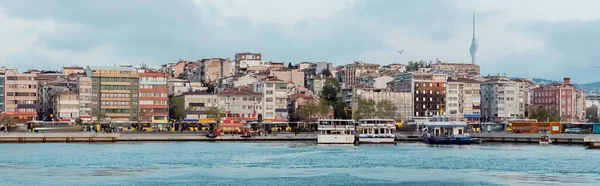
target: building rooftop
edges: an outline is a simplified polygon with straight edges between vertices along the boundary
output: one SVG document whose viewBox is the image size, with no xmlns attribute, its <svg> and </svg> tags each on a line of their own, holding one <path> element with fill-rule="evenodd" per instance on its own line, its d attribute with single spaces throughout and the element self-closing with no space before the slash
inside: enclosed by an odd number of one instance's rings
<svg viewBox="0 0 600 186">
<path fill-rule="evenodd" d="M 480 83 L 482 82 L 474 79 L 464 78 L 448 78 L 448 82 L 456 82 L 471 83 Z"/>
<path fill-rule="evenodd" d="M 210 93 L 204 90 L 197 90 L 190 92 L 186 93 L 186 95 L 215 95 L 212 93 Z"/>
<path fill-rule="evenodd" d="M 137 72 L 137 69 L 134 67 L 117 67 L 101 66 L 87 66 L 92 70 L 106 70 L 123 71 L 130 71 Z"/>
<path fill-rule="evenodd" d="M 247 89 L 236 88 L 234 89 L 227 89 L 222 92 L 217 95 L 219 96 L 261 96 L 262 94 L 255 92 L 247 90 Z"/>
</svg>

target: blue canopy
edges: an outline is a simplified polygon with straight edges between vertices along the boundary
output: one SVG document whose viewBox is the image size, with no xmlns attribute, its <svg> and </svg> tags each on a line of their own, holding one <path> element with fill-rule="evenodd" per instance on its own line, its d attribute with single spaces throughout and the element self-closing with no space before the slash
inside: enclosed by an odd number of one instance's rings
<svg viewBox="0 0 600 186">
<path fill-rule="evenodd" d="M 465 118 L 477 119 L 481 118 L 481 115 L 479 114 L 465 114 L 464 117 Z"/>
</svg>

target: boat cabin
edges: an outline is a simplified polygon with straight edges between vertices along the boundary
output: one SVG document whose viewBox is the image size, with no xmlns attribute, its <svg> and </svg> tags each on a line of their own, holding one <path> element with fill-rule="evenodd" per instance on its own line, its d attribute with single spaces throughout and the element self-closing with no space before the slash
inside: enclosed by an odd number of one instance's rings
<svg viewBox="0 0 600 186">
<path fill-rule="evenodd" d="M 358 121 L 358 132 L 362 137 L 362 135 L 375 136 L 381 135 L 384 136 L 388 135 L 390 136 L 394 136 L 396 127 L 396 123 L 395 120 L 391 119 L 362 119 Z"/>
<path fill-rule="evenodd" d="M 319 134 L 324 135 L 338 135 L 340 134 L 351 135 L 355 134 L 356 124 L 354 120 L 331 119 L 325 119 L 323 120 L 318 120 L 317 125 L 318 123 L 318 130 L 320 131 Z"/>
</svg>

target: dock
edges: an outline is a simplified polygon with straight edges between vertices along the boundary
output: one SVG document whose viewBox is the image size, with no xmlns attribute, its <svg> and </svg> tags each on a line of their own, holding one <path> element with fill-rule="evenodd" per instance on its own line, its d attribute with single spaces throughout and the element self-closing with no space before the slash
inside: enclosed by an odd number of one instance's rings
<svg viewBox="0 0 600 186">
<path fill-rule="evenodd" d="M 584 144 L 590 148 L 594 148 L 596 149 L 600 148 L 600 135 L 589 135 L 591 136 L 586 136 L 584 139 Z"/>
<path fill-rule="evenodd" d="M 532 133 L 524 134 L 502 133 L 470 133 L 471 138 L 477 138 L 481 139 L 483 143 L 488 142 L 514 143 L 539 143 L 540 138 L 544 135 L 548 135 L 553 142 L 553 143 L 568 144 L 584 144 L 584 138 L 590 136 L 599 138 L 598 142 L 600 142 L 600 135 L 588 134 L 552 134 Z"/>
<path fill-rule="evenodd" d="M 121 135 L 117 133 L 89 133 L 73 132 L 71 133 L 0 133 L 0 143 L 51 143 L 64 142 L 68 143 L 87 142 L 115 142 Z"/>
<path fill-rule="evenodd" d="M 100 142 L 134 142 L 157 141 L 206 141 L 210 142 L 223 141 L 316 141 L 317 137 L 317 133 L 310 133 L 292 134 L 287 133 L 263 135 L 259 136 L 243 137 L 240 135 L 225 135 L 212 138 L 202 134 L 194 133 L 123 133 L 102 133 L 80 132 L 74 132 L 70 133 L 62 132 L 60 133 L 0 133 L 0 143 L 70 143 L 85 142 L 89 143 Z"/>
</svg>

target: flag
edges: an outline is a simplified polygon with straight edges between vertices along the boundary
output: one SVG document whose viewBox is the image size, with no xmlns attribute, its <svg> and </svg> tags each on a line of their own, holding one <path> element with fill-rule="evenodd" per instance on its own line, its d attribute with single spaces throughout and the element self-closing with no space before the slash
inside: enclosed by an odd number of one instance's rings
<svg viewBox="0 0 600 186">
<path fill-rule="evenodd" d="M 254 109 L 253 112 L 253 117 L 256 117 L 256 109 Z"/>
</svg>

